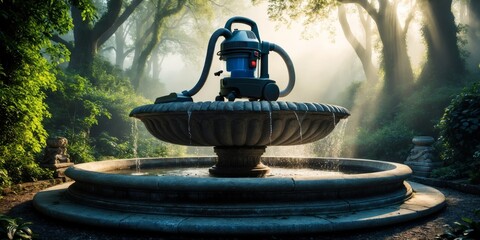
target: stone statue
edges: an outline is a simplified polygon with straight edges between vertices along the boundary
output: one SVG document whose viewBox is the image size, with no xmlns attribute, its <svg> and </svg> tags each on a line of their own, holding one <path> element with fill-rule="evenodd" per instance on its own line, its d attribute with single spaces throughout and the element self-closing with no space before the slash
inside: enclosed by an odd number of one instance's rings
<svg viewBox="0 0 480 240">
<path fill-rule="evenodd" d="M 47 145 L 45 148 L 45 152 L 44 156 L 40 161 L 40 166 L 54 170 L 54 176 L 60 178 L 66 178 L 64 171 L 70 166 L 74 165 L 70 160 L 68 153 L 67 155 L 67 150 L 68 140 L 63 137 L 52 137 L 47 139 Z"/>
<path fill-rule="evenodd" d="M 55 138 L 51 138 L 47 139 L 47 145 L 45 149 L 45 153 L 44 157 L 41 162 L 43 164 L 48 164 L 69 163 L 70 161 L 69 156 L 67 153 L 67 148 L 68 141 L 66 138 L 62 137 L 53 137 Z"/>
<path fill-rule="evenodd" d="M 433 137 L 427 136 L 417 136 L 412 139 L 412 141 L 415 145 L 411 151 L 405 162 L 405 164 L 409 166 L 413 171 L 413 175 L 419 177 L 429 177 L 432 170 L 442 165 L 438 159 L 435 149 L 431 146 L 434 142 Z"/>
</svg>

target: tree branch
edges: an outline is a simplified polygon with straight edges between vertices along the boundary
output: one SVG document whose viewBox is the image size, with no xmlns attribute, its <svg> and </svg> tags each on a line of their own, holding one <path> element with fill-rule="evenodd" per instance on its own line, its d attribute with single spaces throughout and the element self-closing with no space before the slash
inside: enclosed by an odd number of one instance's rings
<svg viewBox="0 0 480 240">
<path fill-rule="evenodd" d="M 344 4 L 351 3 L 355 3 L 359 5 L 367 11 L 367 12 L 372 18 L 375 22 L 377 22 L 379 17 L 379 13 L 378 12 L 371 3 L 368 2 L 368 0 L 336 0 L 339 2 Z"/>
<path fill-rule="evenodd" d="M 120 14 L 122 8 L 123 2 L 122 0 L 110 0 L 112 1 L 108 1 L 108 4 L 107 11 L 95 25 L 92 32 L 94 34 L 92 35 L 93 39 L 99 39 L 101 35 L 111 27 L 116 20 Z M 99 47 L 102 44 L 98 44 Z"/>
<path fill-rule="evenodd" d="M 72 43 L 67 41 L 59 36 L 57 35 L 53 35 L 51 39 L 51 40 L 55 42 L 60 43 L 66 46 L 69 51 L 72 52 L 74 47 Z"/>
<path fill-rule="evenodd" d="M 354 35 L 352 32 L 347 19 L 346 14 L 346 10 L 344 6 L 339 4 L 338 9 L 338 16 L 341 26 L 346 38 L 352 46 L 357 54 L 360 58 L 364 56 L 365 54 L 365 49 Z"/>
<path fill-rule="evenodd" d="M 410 11 L 406 19 L 405 20 L 404 29 L 403 27 L 402 33 L 402 37 L 405 38 L 408 31 L 409 26 L 413 19 L 414 19 L 415 7 L 413 6 L 410 10 Z"/>
<path fill-rule="evenodd" d="M 106 42 L 115 32 L 118 28 L 119 26 L 123 24 L 126 20 L 143 0 L 133 0 L 130 5 L 126 7 L 122 14 L 106 29 L 101 34 L 99 37 L 98 44 L 99 46 Z"/>
</svg>

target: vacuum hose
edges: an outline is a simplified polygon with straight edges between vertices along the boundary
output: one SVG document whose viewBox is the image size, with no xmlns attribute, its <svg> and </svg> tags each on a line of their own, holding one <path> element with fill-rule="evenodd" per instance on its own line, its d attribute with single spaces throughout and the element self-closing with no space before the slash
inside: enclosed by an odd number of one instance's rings
<svg viewBox="0 0 480 240">
<path fill-rule="evenodd" d="M 288 95 L 292 90 L 295 84 L 295 72 L 292 60 L 290 58 L 284 49 L 277 45 L 273 43 L 269 43 L 270 45 L 269 50 L 275 52 L 282 57 L 287 67 L 289 77 L 289 81 L 287 86 L 284 90 L 280 91 L 279 95 L 280 97 L 284 97 Z"/>
<path fill-rule="evenodd" d="M 215 46 L 218 39 L 221 35 L 227 39 L 231 37 L 232 33 L 228 29 L 224 28 L 220 28 L 214 32 L 210 38 L 208 45 L 207 52 L 205 60 L 203 69 L 200 77 L 197 83 L 192 89 L 183 91 L 182 94 L 190 97 L 198 93 L 199 91 L 204 85 L 207 79 L 211 66 L 214 53 Z"/>
</svg>

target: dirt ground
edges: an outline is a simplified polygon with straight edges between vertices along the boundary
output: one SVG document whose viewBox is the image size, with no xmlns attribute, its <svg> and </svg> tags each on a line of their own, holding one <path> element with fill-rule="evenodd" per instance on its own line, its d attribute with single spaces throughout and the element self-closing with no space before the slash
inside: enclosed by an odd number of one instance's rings
<svg viewBox="0 0 480 240">
<path fill-rule="evenodd" d="M 442 192 L 446 197 L 447 201 L 447 207 L 443 210 L 435 214 L 422 219 L 392 226 L 357 231 L 303 236 L 261 236 L 263 237 L 250 236 L 246 238 L 234 237 L 182 236 L 171 236 L 148 232 L 137 232 L 107 229 L 103 229 L 55 220 L 42 215 L 35 210 L 32 204 L 32 198 L 38 191 L 55 183 L 42 183 L 44 184 L 26 185 L 13 190 L 0 197 L 0 213 L 13 217 L 19 217 L 26 221 L 34 222 L 31 228 L 36 236 L 35 239 L 50 239 L 89 240 L 130 239 L 251 239 L 330 239 L 334 240 L 339 239 L 351 239 L 374 240 L 378 239 L 401 240 L 407 239 L 412 240 L 434 239 L 437 234 L 443 233 L 445 224 L 452 224 L 456 221 L 461 221 L 461 217 L 472 217 L 474 209 L 480 208 L 480 195 L 469 194 L 448 188 L 436 188 Z"/>
</svg>

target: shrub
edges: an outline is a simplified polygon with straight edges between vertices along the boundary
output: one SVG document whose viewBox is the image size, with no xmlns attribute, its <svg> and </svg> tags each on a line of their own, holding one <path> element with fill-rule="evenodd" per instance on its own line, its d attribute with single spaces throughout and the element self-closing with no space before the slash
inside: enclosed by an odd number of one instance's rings
<svg viewBox="0 0 480 240">
<path fill-rule="evenodd" d="M 478 170 L 480 167 L 480 83 L 475 83 L 470 87 L 465 89 L 452 100 L 450 104 L 445 110 L 445 112 L 439 124 L 436 126 L 440 132 L 441 157 L 444 161 L 445 165 L 456 170 L 458 174 L 455 178 L 469 177 L 472 182 L 476 183 L 480 183 L 480 174 Z M 440 175 L 438 171 L 435 171 L 436 176 Z"/>
<path fill-rule="evenodd" d="M 443 234 L 437 236 L 436 239 L 448 240 L 463 239 L 467 240 L 470 239 L 480 239 L 480 220 L 466 217 L 462 217 L 462 222 L 455 222 L 453 227 L 447 224 L 445 227 L 446 228 Z M 480 217 L 480 209 L 474 210 L 474 214 L 476 217 Z"/>
<path fill-rule="evenodd" d="M 26 222 L 22 220 L 24 219 L 19 218 L 15 218 L 0 214 L 0 237 L 3 239 L 32 239 L 33 237 L 33 233 L 29 226 L 33 223 L 30 222 Z"/>
<path fill-rule="evenodd" d="M 162 156 L 169 154 L 164 143 L 156 139 L 143 128 L 135 128 L 136 123 L 128 115 L 133 108 L 151 102 L 135 93 L 130 84 L 130 80 L 117 68 L 99 57 L 97 57 L 93 66 L 94 85 L 91 80 L 73 73 L 67 72 L 58 75 L 58 91 L 52 92 L 48 95 L 47 101 L 53 116 L 45 122 L 49 133 L 66 137 L 69 141 L 68 152 L 72 160 L 76 163 L 88 162 L 97 160 L 117 158 L 135 158 L 134 145 L 137 145 L 137 157 Z M 134 135 L 138 136 L 136 141 Z"/>
<path fill-rule="evenodd" d="M 411 147 L 411 140 L 415 133 L 404 125 L 397 121 L 395 121 L 390 124 L 384 126 L 378 129 L 373 130 L 366 128 L 361 128 L 354 139 L 346 139 L 350 148 L 355 149 L 356 152 L 349 154 L 356 157 L 377 159 L 381 160 L 397 162 L 403 162 L 408 154 Z"/>
<path fill-rule="evenodd" d="M 65 34 L 72 25 L 68 4 L 64 1 L 54 1 L 47 4 L 40 4 L 36 1 L 0 1 L 0 14 L 2 21 L 0 28 L 0 173 L 0 187 L 4 187 L 18 179 L 24 178 L 28 172 L 22 173 L 21 177 L 15 175 L 18 169 L 26 169 L 31 170 L 34 166 L 34 155 L 42 150 L 47 134 L 41 122 L 50 115 L 44 102 L 46 90 L 55 89 L 55 78 L 56 66 L 63 61 L 67 52 L 62 46 L 54 44 L 50 41 L 52 34 Z M 48 54 L 49 60 L 43 57 Z"/>
</svg>

